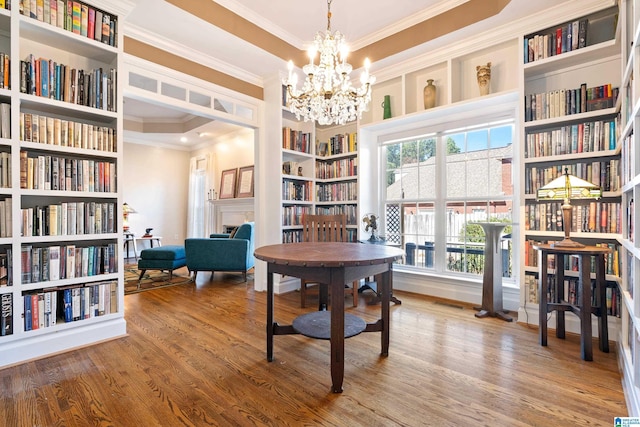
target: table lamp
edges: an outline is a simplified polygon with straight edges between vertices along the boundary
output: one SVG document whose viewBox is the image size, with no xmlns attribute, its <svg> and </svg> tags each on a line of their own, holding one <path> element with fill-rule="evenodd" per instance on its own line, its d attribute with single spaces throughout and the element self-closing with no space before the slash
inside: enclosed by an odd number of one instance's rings
<svg viewBox="0 0 640 427">
<path fill-rule="evenodd" d="M 537 200 L 564 200 L 562 207 L 563 219 L 564 239 L 551 244 L 552 247 L 567 247 L 580 248 L 586 246 L 570 239 L 570 232 L 572 220 L 572 206 L 570 202 L 573 199 L 599 199 L 602 195 L 601 189 L 596 185 L 568 173 L 568 169 L 565 169 L 565 173 L 537 190 L 536 196 Z"/>
<path fill-rule="evenodd" d="M 129 232 L 128 216 L 132 213 L 137 213 L 137 211 L 131 207 L 126 203 L 124 203 L 123 206 L 123 230 L 125 233 Z"/>
</svg>

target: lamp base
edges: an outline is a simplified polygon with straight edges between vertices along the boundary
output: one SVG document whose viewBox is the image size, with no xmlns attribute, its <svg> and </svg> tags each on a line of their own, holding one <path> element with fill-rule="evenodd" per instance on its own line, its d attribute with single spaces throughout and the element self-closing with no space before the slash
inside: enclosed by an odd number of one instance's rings
<svg viewBox="0 0 640 427">
<path fill-rule="evenodd" d="M 562 239 L 564 240 L 554 242 L 550 244 L 551 247 L 560 248 L 583 248 L 586 246 L 585 245 L 578 242 L 576 242 L 568 238 Z"/>
</svg>

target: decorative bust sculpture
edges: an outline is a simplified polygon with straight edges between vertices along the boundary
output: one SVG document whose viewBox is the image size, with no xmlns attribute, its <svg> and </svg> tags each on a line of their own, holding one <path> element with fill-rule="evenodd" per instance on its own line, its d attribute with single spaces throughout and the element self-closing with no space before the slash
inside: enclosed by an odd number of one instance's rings
<svg viewBox="0 0 640 427">
<path fill-rule="evenodd" d="M 477 80 L 479 87 L 480 95 L 486 95 L 490 93 L 491 66 L 491 62 L 489 62 L 485 65 L 480 65 L 476 67 L 477 73 Z"/>
</svg>

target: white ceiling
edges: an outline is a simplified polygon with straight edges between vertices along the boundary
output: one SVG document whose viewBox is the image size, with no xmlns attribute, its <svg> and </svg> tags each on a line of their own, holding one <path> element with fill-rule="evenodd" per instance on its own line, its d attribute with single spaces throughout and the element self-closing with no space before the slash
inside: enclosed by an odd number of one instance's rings
<svg viewBox="0 0 640 427">
<path fill-rule="evenodd" d="M 262 79 L 286 68 L 285 61 L 164 1 L 154 0 L 129 0 L 136 6 L 125 20 L 124 30 L 125 34 L 143 41 L 150 41 L 172 52 L 196 58 L 202 63 L 261 87 Z M 331 0 L 331 29 L 343 32 L 353 51 L 463 3 L 469 0 L 380 0 L 356 1 L 352 0 Z M 325 30 L 327 23 L 327 0 L 214 0 L 219 4 L 300 49 L 306 49 L 316 32 Z M 419 46 L 376 62 L 372 66 L 372 72 L 437 47 L 528 15 L 569 0 L 512 0 L 502 12 L 496 16 Z M 125 119 L 137 121 L 188 120 L 183 112 L 148 105 L 144 102 L 125 99 Z M 174 134 L 132 135 L 128 131 L 129 137 L 185 146 L 203 142 L 179 143 L 180 137 Z M 223 126 L 217 123 L 195 131 L 209 133 L 214 136 L 232 131 L 235 127 Z"/>
</svg>

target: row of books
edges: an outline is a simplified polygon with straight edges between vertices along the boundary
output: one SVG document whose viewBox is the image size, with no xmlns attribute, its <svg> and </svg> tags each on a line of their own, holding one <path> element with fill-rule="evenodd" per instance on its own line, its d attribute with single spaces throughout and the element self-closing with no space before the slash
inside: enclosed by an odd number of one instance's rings
<svg viewBox="0 0 640 427">
<path fill-rule="evenodd" d="M 2 102 L 0 105 L 0 138 L 4 138 L 7 139 L 11 138 L 11 125 L 10 127 L 11 119 L 11 109 L 9 103 Z"/>
<path fill-rule="evenodd" d="M 539 188 L 564 174 L 565 170 L 568 170 L 570 174 L 586 180 L 600 187 L 602 191 L 615 192 L 621 190 L 620 167 L 620 159 L 616 159 L 605 161 L 581 162 L 573 164 L 557 165 L 546 167 L 529 167 L 525 169 L 524 181 L 525 185 L 525 194 L 535 194 Z"/>
<path fill-rule="evenodd" d="M 631 299 L 634 297 L 635 270 L 635 258 L 632 252 L 628 251 L 625 251 L 626 255 L 626 281 L 625 279 L 626 285 L 626 289 L 629 293 Z"/>
<path fill-rule="evenodd" d="M 9 54 L 2 52 L 0 55 L 0 88 L 6 89 L 10 89 L 10 58 Z"/>
<path fill-rule="evenodd" d="M 13 276 L 12 253 L 12 248 L 9 246 L 0 248 L 0 287 L 13 285 Z"/>
<path fill-rule="evenodd" d="M 284 230 L 282 233 L 282 243 L 298 243 L 303 242 L 303 230 Z M 357 230 L 353 229 L 346 229 L 347 239 L 348 242 L 357 242 Z"/>
<path fill-rule="evenodd" d="M 316 161 L 316 178 L 321 179 L 328 179 L 350 177 L 357 176 L 357 157 L 351 157 L 343 159 L 339 159 L 332 161 Z"/>
<path fill-rule="evenodd" d="M 306 153 L 310 153 L 310 149 L 312 141 L 311 133 L 295 130 L 288 127 L 283 127 L 282 132 L 282 148 L 284 149 L 296 151 Z"/>
<path fill-rule="evenodd" d="M 614 243 L 597 243 L 593 246 L 606 247 L 611 251 L 605 255 L 605 274 L 620 277 L 621 265 L 620 267 L 621 251 L 621 246 Z M 524 250 L 524 257 L 525 265 L 529 267 L 538 267 L 538 251 L 532 247 L 540 244 L 552 243 L 547 241 L 538 241 L 529 239 L 525 241 Z M 563 263 L 566 271 L 579 272 L 578 257 L 569 255 L 564 255 Z M 550 270 L 555 270 L 555 257 L 548 257 L 548 263 L 547 268 Z M 595 262 L 591 263 L 591 273 L 595 273 Z"/>
<path fill-rule="evenodd" d="M 634 235 L 635 231 L 635 227 L 634 198 L 630 197 L 627 202 L 627 223 L 628 221 L 627 228 L 627 237 L 632 243 L 635 239 Z"/>
<path fill-rule="evenodd" d="M 79 202 L 65 202 L 58 204 L 25 208 L 21 209 L 21 234 L 26 237 L 37 236 L 67 236 L 87 234 L 101 234 L 114 233 L 116 229 L 116 207 L 114 202 Z"/>
<path fill-rule="evenodd" d="M 313 192 L 312 191 L 312 183 L 309 181 L 299 181 L 284 179 L 282 185 L 282 194 L 283 200 L 294 201 L 311 201 Z"/>
<path fill-rule="evenodd" d="M 0 238 L 12 237 L 12 229 L 13 225 L 12 216 L 12 197 L 6 197 L 2 200 L 0 200 Z M 3 251 L 0 248 L 0 257 Z"/>
<path fill-rule="evenodd" d="M 320 206 L 316 206 L 316 214 L 323 215 L 346 215 L 346 220 L 348 225 L 358 225 L 357 212 L 357 205 L 349 205 Z"/>
<path fill-rule="evenodd" d="M 0 188 L 12 188 L 12 171 L 11 152 L 0 152 Z"/>
<path fill-rule="evenodd" d="M 21 280 L 23 284 L 44 282 L 81 277 L 88 277 L 103 274 L 115 273 L 117 269 L 117 246 L 114 242 L 108 244 L 95 246 L 57 245 L 42 247 L 24 244 L 21 248 Z"/>
<path fill-rule="evenodd" d="M 88 71 L 78 69 L 43 58 L 36 58 L 32 53 L 21 63 L 20 88 L 21 92 L 38 96 L 109 111 L 116 111 L 116 102 L 117 74 L 116 69 L 112 68 L 105 72 L 101 67 Z"/>
<path fill-rule="evenodd" d="M 636 169 L 639 165 L 635 165 L 635 158 L 636 148 L 634 142 L 634 137 L 632 133 L 622 140 L 621 147 L 621 180 L 623 185 L 631 181 L 634 177 L 636 173 Z"/>
<path fill-rule="evenodd" d="M 283 161 L 282 172 L 283 174 L 288 175 L 303 176 L 302 173 L 302 167 L 301 167 L 299 162 L 291 161 L 285 161 L 284 163 Z"/>
<path fill-rule="evenodd" d="M 346 133 L 344 134 L 338 134 L 332 137 L 330 137 L 328 142 L 318 142 L 316 148 L 316 154 L 319 156 L 328 156 L 349 153 L 355 153 L 357 150 L 357 133 Z"/>
<path fill-rule="evenodd" d="M 67 147 L 81 148 L 85 149 L 112 152 L 116 152 L 117 145 L 116 136 L 116 130 L 110 127 L 101 126 L 53 117 L 23 112 L 20 112 L 20 137 L 21 141 L 32 142 Z"/>
<path fill-rule="evenodd" d="M 312 206 L 297 206 L 283 206 L 282 221 L 282 226 L 291 226 L 302 225 L 302 220 L 304 216 L 312 214 Z"/>
<path fill-rule="evenodd" d="M 358 189 L 357 182 L 349 181 L 351 182 L 323 183 L 316 183 L 316 200 L 320 202 L 343 201 L 353 201 L 357 200 L 357 195 Z"/>
<path fill-rule="evenodd" d="M 549 287 L 546 300 L 554 303 L 565 302 L 572 305 L 580 305 L 581 294 L 578 284 L 579 279 L 575 277 L 565 277 L 562 285 L 563 301 L 560 301 L 556 276 L 548 275 Z M 621 315 L 621 294 L 617 286 L 611 285 L 606 287 L 605 298 L 604 304 L 605 304 L 607 315 L 618 317 Z M 525 275 L 525 283 L 527 287 L 527 301 L 531 303 L 539 303 L 539 279 L 532 275 Z M 592 306 L 597 306 L 597 299 L 595 281 L 591 280 L 591 286 L 592 298 L 591 302 Z"/>
<path fill-rule="evenodd" d="M 588 24 L 588 19 L 581 19 L 558 26 L 546 32 L 524 37 L 524 63 L 532 62 L 569 52 L 586 47 Z"/>
<path fill-rule="evenodd" d="M 106 281 L 97 283 L 52 290 L 48 288 L 45 292 L 31 293 L 23 295 L 24 311 L 24 330 L 28 331 L 56 326 L 58 322 L 68 323 L 105 315 L 117 312 L 117 281 Z"/>
<path fill-rule="evenodd" d="M 301 230 L 284 230 L 282 233 L 282 243 L 298 243 L 303 242 L 303 231 Z"/>
<path fill-rule="evenodd" d="M 34 155 L 22 149 L 20 155 L 20 188 L 27 189 L 98 192 L 116 192 L 116 162 L 88 159 L 80 159 L 46 155 Z"/>
<path fill-rule="evenodd" d="M 10 293 L 4 293 L 0 295 L 0 336 L 8 336 L 13 334 L 13 295 Z"/>
<path fill-rule="evenodd" d="M 597 202 L 593 201 L 585 205 L 573 205 L 573 211 L 571 229 L 572 232 L 597 233 L 613 233 L 617 234 L 621 233 L 621 207 L 619 202 Z M 525 230 L 552 231 L 563 231 L 562 208 L 561 210 L 562 202 L 558 201 L 525 205 Z"/>
<path fill-rule="evenodd" d="M 615 150 L 616 148 L 617 133 L 618 127 L 615 120 L 598 120 L 600 121 L 587 122 L 564 126 L 553 130 L 549 130 L 527 133 L 525 147 L 525 158 L 532 158 L 600 151 Z"/>
<path fill-rule="evenodd" d="M 91 39 L 113 46 L 117 46 L 117 18 L 108 13 L 80 1 L 64 0 L 20 0 L 20 13 L 23 15 Z"/>
<path fill-rule="evenodd" d="M 573 89 L 562 89 L 541 93 L 534 93 L 525 95 L 525 122 L 560 117 L 608 108 L 612 108 L 615 104 L 619 89 L 613 88 L 611 84 L 587 88 L 587 86 L 584 82 L 579 88 Z"/>
</svg>

